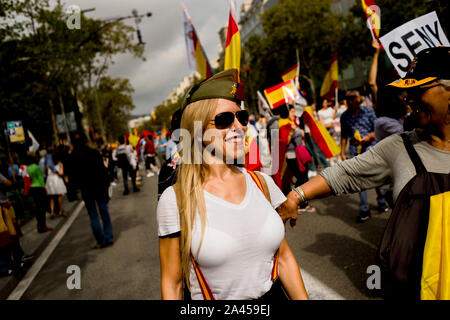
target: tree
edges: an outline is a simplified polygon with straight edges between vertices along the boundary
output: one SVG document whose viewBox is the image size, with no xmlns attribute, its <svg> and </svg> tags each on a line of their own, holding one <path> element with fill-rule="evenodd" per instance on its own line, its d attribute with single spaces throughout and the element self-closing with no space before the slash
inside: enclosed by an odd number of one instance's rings
<svg viewBox="0 0 450 320">
<path fill-rule="evenodd" d="M 105 76 L 100 79 L 97 94 L 98 103 L 100 110 L 100 116 L 106 129 L 108 141 L 114 141 L 118 136 L 126 134 L 128 130 L 127 125 L 131 110 L 135 107 L 133 103 L 131 94 L 135 91 L 130 84 L 128 79 L 115 79 Z M 80 95 L 84 105 L 91 105 L 96 103 L 94 94 L 91 90 L 81 91 Z M 87 108 L 86 113 L 89 123 L 93 124 L 95 128 L 98 127 L 98 118 L 97 113 L 94 108 Z"/>
<path fill-rule="evenodd" d="M 128 52 L 142 59 L 143 47 L 133 43 L 134 28 L 127 26 L 120 22 L 105 22 L 81 16 L 81 29 L 68 30 L 66 23 L 67 17 L 60 1 L 51 9 L 48 0 L 36 1 L 27 0 L 21 1 L 5 0 L 0 3 L 0 72 L 5 75 L 0 81 L 0 112 L 8 118 L 21 119 L 37 130 L 40 140 L 51 141 L 51 131 L 55 131 L 54 119 L 56 114 L 67 108 L 66 112 L 78 109 L 75 102 L 65 106 L 65 102 L 75 100 L 76 92 L 95 89 L 92 83 L 106 72 L 115 54 Z M 96 104 L 89 104 L 89 108 L 95 108 Z"/>
</svg>

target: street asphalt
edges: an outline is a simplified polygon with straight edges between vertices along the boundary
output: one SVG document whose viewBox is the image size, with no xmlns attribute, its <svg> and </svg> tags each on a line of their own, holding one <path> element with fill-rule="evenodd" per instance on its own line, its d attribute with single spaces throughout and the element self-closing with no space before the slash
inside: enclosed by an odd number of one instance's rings
<svg viewBox="0 0 450 320">
<path fill-rule="evenodd" d="M 113 246 L 102 249 L 91 249 L 95 242 L 90 226 L 88 214 L 84 207 L 23 295 L 21 299 L 64 300 L 68 299 L 97 300 L 109 299 L 132 300 L 160 300 L 160 278 L 157 227 L 156 222 L 157 190 L 157 177 L 144 178 L 140 186 L 141 192 L 122 196 L 123 186 L 119 182 L 114 190 L 114 194 L 109 206 L 113 227 L 115 242 Z M 357 224 L 355 218 L 358 212 L 359 196 L 353 195 L 316 200 L 312 202 L 318 211 L 305 213 L 299 216 L 296 230 L 287 225 L 287 240 L 296 257 L 302 271 L 307 290 L 311 299 L 348 299 L 357 300 L 380 299 L 380 290 L 368 290 L 366 283 L 368 277 L 367 268 L 375 263 L 376 249 L 390 213 L 380 213 L 376 211 L 376 195 L 374 190 L 369 190 L 369 202 L 372 208 L 372 219 L 363 224 Z M 81 289 L 68 289 L 67 281 L 71 274 L 66 273 L 70 265 L 77 265 L 81 271 Z"/>
</svg>

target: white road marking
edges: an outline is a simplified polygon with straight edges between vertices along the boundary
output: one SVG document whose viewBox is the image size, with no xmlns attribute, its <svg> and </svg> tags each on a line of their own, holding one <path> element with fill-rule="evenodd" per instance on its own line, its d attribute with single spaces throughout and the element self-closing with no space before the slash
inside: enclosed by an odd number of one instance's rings
<svg viewBox="0 0 450 320">
<path fill-rule="evenodd" d="M 56 235 L 42 253 L 33 264 L 24 277 L 19 283 L 12 293 L 8 296 L 7 300 L 20 300 L 23 295 L 46 262 L 68 230 L 81 211 L 84 205 L 84 201 L 81 201 L 65 223 L 61 228 Z"/>
<path fill-rule="evenodd" d="M 302 277 L 310 300 L 346 300 L 345 298 L 327 286 L 319 280 L 307 272 L 303 268 L 301 271 Z"/>
</svg>

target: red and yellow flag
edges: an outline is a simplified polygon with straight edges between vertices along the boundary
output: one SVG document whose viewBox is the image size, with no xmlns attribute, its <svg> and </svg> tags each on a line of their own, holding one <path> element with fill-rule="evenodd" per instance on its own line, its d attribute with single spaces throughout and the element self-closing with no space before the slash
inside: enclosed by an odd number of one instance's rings
<svg viewBox="0 0 450 320">
<path fill-rule="evenodd" d="M 309 127 L 312 137 L 315 141 L 320 149 L 322 151 L 326 158 L 331 158 L 336 155 L 340 154 L 340 148 L 324 126 L 314 118 L 313 113 L 311 107 L 306 107 L 303 113 L 304 123 Z"/>
<path fill-rule="evenodd" d="M 320 92 L 320 97 L 324 98 L 329 99 L 333 98 L 335 95 L 335 91 L 338 87 L 338 56 L 337 51 L 333 56 L 329 69 L 326 74 L 324 78 L 322 86 Z"/>
<path fill-rule="evenodd" d="M 207 78 L 214 74 L 205 52 L 201 43 L 198 37 L 190 17 L 186 8 L 184 6 L 184 14 L 185 22 L 184 20 L 185 38 L 189 65 L 191 69 L 196 69 L 200 74 L 202 79 Z"/>
<path fill-rule="evenodd" d="M 297 76 L 298 67 L 298 63 L 296 64 L 287 70 L 286 69 L 285 73 L 281 76 L 284 82 L 291 80 L 295 81 Z"/>
<path fill-rule="evenodd" d="M 230 0 L 230 8 L 229 21 L 226 42 L 225 55 L 224 68 L 225 70 L 234 68 L 238 70 L 238 76 L 240 69 L 241 47 L 240 35 L 236 17 L 235 14 L 235 10 L 234 1 Z"/>
<path fill-rule="evenodd" d="M 286 102 L 286 96 L 285 92 L 283 88 L 287 89 L 295 95 L 297 91 L 294 83 L 291 79 L 287 81 L 279 84 L 263 91 L 269 103 L 271 109 L 274 109 L 285 104 Z"/>
<path fill-rule="evenodd" d="M 363 9 L 366 15 L 368 28 L 370 29 L 373 39 L 379 39 L 379 36 L 381 24 L 381 18 L 380 9 L 373 0 L 361 0 Z"/>
</svg>

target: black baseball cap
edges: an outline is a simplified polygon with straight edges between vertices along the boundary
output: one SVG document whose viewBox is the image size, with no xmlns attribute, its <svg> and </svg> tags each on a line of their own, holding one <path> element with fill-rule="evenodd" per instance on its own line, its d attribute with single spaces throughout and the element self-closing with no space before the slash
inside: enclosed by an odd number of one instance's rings
<svg viewBox="0 0 450 320">
<path fill-rule="evenodd" d="M 389 84 L 388 85 L 399 88 L 408 89 L 422 86 L 440 79 L 450 79 L 450 47 L 439 46 L 439 47 L 431 48 L 423 50 L 417 54 L 417 55 L 410 64 L 406 76 Z"/>
</svg>

